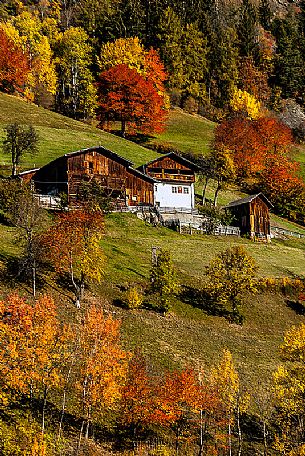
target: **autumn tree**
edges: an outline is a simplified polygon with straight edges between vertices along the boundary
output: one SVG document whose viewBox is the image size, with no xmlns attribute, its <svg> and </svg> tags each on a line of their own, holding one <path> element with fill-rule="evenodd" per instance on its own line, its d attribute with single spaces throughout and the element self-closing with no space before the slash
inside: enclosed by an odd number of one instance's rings
<svg viewBox="0 0 305 456">
<path fill-rule="evenodd" d="M 271 154 L 266 160 L 265 168 L 260 175 L 260 179 L 259 180 L 261 189 L 272 202 L 278 213 L 288 216 L 295 211 L 301 211 L 303 206 L 303 196 L 305 188 L 303 180 L 299 176 L 299 164 L 283 154 Z"/>
<path fill-rule="evenodd" d="M 247 291 L 256 292 L 254 277 L 257 269 L 254 259 L 246 252 L 242 246 L 234 246 L 227 249 L 214 258 L 206 268 L 207 282 L 205 286 L 205 291 L 208 297 L 214 304 L 226 307 L 228 304 L 231 308 L 231 320 L 241 324 L 244 318 L 240 312 L 240 307 L 242 303 L 243 294 Z"/>
<path fill-rule="evenodd" d="M 29 57 L 30 72 L 28 74 L 26 82 L 25 94 L 30 101 L 41 102 L 42 98 L 47 94 L 51 96 L 55 95 L 56 89 L 56 84 L 57 80 L 53 55 L 48 37 L 43 34 L 42 24 L 38 17 L 24 10 L 21 14 L 13 18 L 10 24 L 5 26 L 8 30 L 10 29 L 15 42 L 20 45 L 24 51 Z M 14 27 L 15 31 L 10 28 Z"/>
<path fill-rule="evenodd" d="M 303 439 L 304 429 L 303 425 L 305 413 L 304 394 L 305 384 L 304 380 L 305 376 L 304 356 L 305 352 L 305 326 L 303 323 L 299 326 L 294 326 L 285 333 L 283 345 L 280 346 L 282 358 L 285 364 L 280 365 L 274 375 L 274 392 L 276 411 L 276 421 L 278 432 L 275 442 L 275 447 L 283 453 L 292 454 L 302 454 L 304 447 Z"/>
<path fill-rule="evenodd" d="M 124 64 L 120 64 L 100 74 L 98 85 L 98 117 L 102 125 L 106 121 L 112 121 L 117 120 L 121 122 L 121 133 L 124 138 L 127 126 L 131 132 L 139 130 L 144 133 L 161 132 L 164 126 L 164 122 L 166 117 L 166 112 L 164 108 L 164 100 L 156 91 L 152 83 L 145 79 L 135 70 L 130 68 Z"/>
<path fill-rule="evenodd" d="M 100 282 L 103 274 L 104 264 L 104 255 L 100 245 L 100 241 L 103 231 L 104 221 L 102 213 L 98 210 L 94 211 L 93 210 L 79 209 L 59 214 L 56 218 L 55 222 L 48 231 L 41 235 L 40 240 L 45 249 L 45 256 L 52 264 L 57 272 L 62 273 L 68 273 L 75 293 L 76 305 L 78 308 L 83 295 L 85 284 L 91 281 Z"/>
<path fill-rule="evenodd" d="M 80 397 L 82 423 L 80 433 L 79 444 L 83 436 L 88 439 L 92 421 L 94 417 L 100 417 L 105 407 L 113 408 L 117 404 L 121 397 L 121 392 L 127 373 L 127 362 L 130 355 L 121 348 L 120 339 L 120 322 L 110 317 L 104 317 L 102 310 L 95 305 L 91 305 L 86 312 L 79 328 L 79 355 L 78 359 L 80 366 L 79 374 L 76 385 Z"/>
<path fill-rule="evenodd" d="M 187 368 L 180 371 L 166 372 L 157 392 L 157 400 L 158 406 L 154 415 L 156 420 L 165 427 L 168 426 L 173 430 L 175 437 L 176 454 L 179 454 L 180 443 L 184 440 L 184 434 L 186 429 L 191 436 L 191 440 L 197 440 L 195 429 L 199 427 L 204 413 L 208 414 L 212 409 L 214 404 L 214 400 L 209 394 L 204 384 L 201 383 L 197 373 L 192 369 Z"/>
<path fill-rule="evenodd" d="M 71 27 L 59 35 L 55 44 L 56 56 L 56 65 L 58 76 L 56 103 L 57 109 L 64 114 L 77 119 L 85 119 L 93 115 L 96 105 L 96 90 L 93 82 L 93 76 L 90 69 L 90 65 L 92 61 L 92 48 L 88 41 L 88 36 L 82 28 L 75 27 Z"/>
<path fill-rule="evenodd" d="M 6 34 L 4 30 L 0 28 L 0 90 L 5 92 L 12 93 L 16 91 L 23 92 L 27 76 L 30 70 L 29 58 L 26 52 L 24 53 L 21 46 L 17 44 Z"/>
<path fill-rule="evenodd" d="M 11 175 L 15 176 L 17 172 L 17 166 L 19 165 L 24 154 L 28 153 L 30 154 L 34 154 L 38 152 L 38 148 L 37 147 L 39 138 L 37 133 L 35 129 L 31 126 L 27 127 L 27 128 L 16 123 L 5 126 L 6 136 L 3 141 L 3 145 L 2 148 L 4 153 L 10 154 L 12 163 L 12 171 Z"/>
<path fill-rule="evenodd" d="M 53 300 L 45 295 L 33 304 L 28 303 L 17 295 L 12 295 L 7 300 L 0 303 L 0 320 L 1 334 L 0 365 L 2 388 L 3 394 L 11 394 L 17 398 L 21 396 L 29 397 L 31 401 L 42 396 L 42 434 L 45 428 L 45 416 L 48 392 L 52 389 L 60 386 L 62 377 L 61 366 L 64 362 L 66 354 L 65 348 L 66 340 L 71 334 L 66 326 L 62 327 L 57 316 L 57 310 Z"/>
<path fill-rule="evenodd" d="M 235 112 L 250 119 L 257 119 L 261 114 L 261 105 L 259 101 L 252 95 L 245 90 L 235 89 L 233 93 L 232 98 L 230 102 L 231 109 Z"/>
<path fill-rule="evenodd" d="M 36 235 L 42 230 L 46 218 L 45 212 L 40 206 L 34 195 L 30 185 L 14 180 L 9 181 L 4 181 L 0 183 L 0 206 L 6 219 L 14 226 L 18 228 L 18 238 L 22 251 L 18 260 L 18 265 L 19 271 L 16 271 L 17 274 L 32 279 L 33 294 L 35 298 L 36 290 L 36 272 L 40 259 L 40 251 L 38 243 L 36 241 Z"/>
<path fill-rule="evenodd" d="M 268 84 L 268 74 L 262 63 L 262 68 L 255 65 L 254 59 L 251 57 L 246 57 L 239 60 L 238 69 L 238 87 L 242 90 L 255 97 L 256 100 L 266 104 L 270 98 L 271 92 L 270 88 Z M 265 44 L 266 38 L 263 36 L 260 41 L 261 51 L 262 56 L 261 59 L 265 61 L 272 58 L 272 53 L 269 57 L 265 48 L 268 43 Z"/>
<path fill-rule="evenodd" d="M 234 365 L 232 354 L 228 349 L 224 349 L 220 362 L 212 370 L 210 374 L 210 387 L 215 391 L 221 402 L 225 413 L 225 421 L 227 425 L 227 436 L 228 440 L 226 445 L 226 442 L 219 442 L 222 446 L 228 446 L 228 455 L 232 455 L 232 448 L 233 428 L 235 420 L 234 416 L 238 402 L 239 382 L 239 377 Z"/>
<path fill-rule="evenodd" d="M 121 392 L 121 397 L 119 405 L 119 421 L 121 425 L 130 429 L 132 435 L 137 436 L 142 429 L 158 420 L 156 420 L 157 396 L 156 386 L 148 372 L 148 366 L 144 356 L 137 350 L 129 360 L 128 367 L 127 377 Z"/>
<path fill-rule="evenodd" d="M 237 174 L 238 177 L 254 176 L 263 170 L 265 166 L 267 157 L 274 154 L 283 153 L 287 154 L 293 141 L 291 130 L 277 119 L 270 117 L 263 117 L 252 121 L 248 119 L 237 118 L 228 120 L 223 122 L 217 127 L 215 135 L 215 141 L 216 147 L 222 145 L 232 151 Z"/>
<path fill-rule="evenodd" d="M 152 266 L 150 275 L 151 287 L 151 291 L 159 297 L 161 306 L 159 307 L 165 312 L 169 310 L 169 300 L 171 296 L 179 291 L 179 283 L 177 279 L 175 270 L 172 261 L 171 256 L 169 251 L 164 250 L 160 250 L 157 254 L 156 261 Z"/>
</svg>

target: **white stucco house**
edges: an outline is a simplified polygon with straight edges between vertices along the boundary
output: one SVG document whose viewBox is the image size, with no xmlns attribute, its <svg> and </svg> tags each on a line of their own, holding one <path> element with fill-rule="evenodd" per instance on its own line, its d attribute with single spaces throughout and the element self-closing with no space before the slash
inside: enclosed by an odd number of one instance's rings
<svg viewBox="0 0 305 456">
<path fill-rule="evenodd" d="M 147 163 L 139 168 L 141 171 L 155 180 L 154 187 L 154 202 L 155 206 L 160 208 L 190 209 L 194 209 L 195 205 L 195 193 L 194 189 L 195 173 L 198 169 L 197 165 L 182 157 L 173 152 L 171 152 Z"/>
</svg>

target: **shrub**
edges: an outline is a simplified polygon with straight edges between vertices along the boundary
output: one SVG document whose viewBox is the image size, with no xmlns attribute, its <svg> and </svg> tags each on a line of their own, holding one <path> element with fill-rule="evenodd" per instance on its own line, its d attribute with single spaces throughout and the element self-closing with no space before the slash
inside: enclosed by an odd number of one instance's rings
<svg viewBox="0 0 305 456">
<path fill-rule="evenodd" d="M 125 296 L 123 301 L 127 308 L 130 309 L 137 309 L 141 307 L 143 303 L 143 292 L 136 286 L 132 286 L 125 292 Z"/>
</svg>

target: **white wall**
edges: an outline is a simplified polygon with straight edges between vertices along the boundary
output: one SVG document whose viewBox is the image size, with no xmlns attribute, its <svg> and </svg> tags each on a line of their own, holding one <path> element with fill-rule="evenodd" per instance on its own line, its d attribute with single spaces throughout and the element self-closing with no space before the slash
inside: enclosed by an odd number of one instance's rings
<svg viewBox="0 0 305 456">
<path fill-rule="evenodd" d="M 181 208 L 186 208 L 190 209 L 194 208 L 194 184 L 163 183 L 162 182 L 154 184 L 154 197 L 155 205 L 160 207 Z M 173 193 L 173 187 L 176 189 Z M 188 190 L 188 193 L 185 192 Z M 181 191 L 179 194 L 179 190 Z"/>
</svg>

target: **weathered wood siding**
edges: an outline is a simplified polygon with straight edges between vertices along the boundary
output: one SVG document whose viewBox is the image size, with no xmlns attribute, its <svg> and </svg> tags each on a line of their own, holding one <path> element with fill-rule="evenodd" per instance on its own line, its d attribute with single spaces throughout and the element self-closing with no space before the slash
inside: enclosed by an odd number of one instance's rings
<svg viewBox="0 0 305 456">
<path fill-rule="evenodd" d="M 86 152 L 68 157 L 68 184 L 69 202 L 72 201 L 77 200 L 80 186 L 82 181 L 89 181 L 95 178 L 106 189 L 115 193 L 125 200 L 126 167 L 122 164 L 95 151 Z"/>
<path fill-rule="evenodd" d="M 160 159 L 146 165 L 145 169 L 147 174 L 154 178 L 159 180 L 170 181 L 175 181 L 191 183 L 195 182 L 195 175 L 194 171 L 187 166 L 175 160 L 170 157 L 160 157 Z"/>
<path fill-rule="evenodd" d="M 96 150 L 92 149 L 77 152 L 61 157 L 46 165 L 36 172 L 26 174 L 23 180 L 33 181 L 37 192 L 44 195 L 57 195 L 63 192 L 67 194 L 69 203 L 76 202 L 79 196 L 80 186 L 83 181 L 97 180 L 105 189 L 105 194 L 115 199 L 116 203 L 121 206 L 129 205 L 133 206 L 138 205 L 154 205 L 154 182 L 150 177 L 143 175 L 138 171 L 130 167 L 131 162 L 105 149 Z"/>
<path fill-rule="evenodd" d="M 128 169 L 126 179 L 126 197 L 129 206 L 147 205 L 152 206 L 154 205 L 154 183 L 144 180 L 144 178 L 140 177 L 130 169 Z"/>
<path fill-rule="evenodd" d="M 119 204 L 126 204 L 131 206 L 138 205 L 153 205 L 153 184 L 138 176 L 137 172 L 128 167 L 123 163 L 121 163 L 111 158 L 94 151 L 86 152 L 74 156 L 68 157 L 68 176 L 69 202 L 77 199 L 80 185 L 83 180 L 89 181 L 95 179 L 100 182 L 103 187 L 107 190 L 109 195 L 115 197 Z"/>
<path fill-rule="evenodd" d="M 258 197 L 250 203 L 250 225 L 251 233 L 259 234 L 270 235 L 270 220 L 269 209 L 267 205 Z"/>
<path fill-rule="evenodd" d="M 234 215 L 237 223 L 241 231 L 241 235 L 247 234 L 251 236 L 257 236 L 261 235 L 266 236 L 270 236 L 270 218 L 269 209 L 267 205 L 261 198 L 258 197 L 251 201 L 251 202 L 235 206 L 230 208 L 230 210 Z"/>
</svg>

